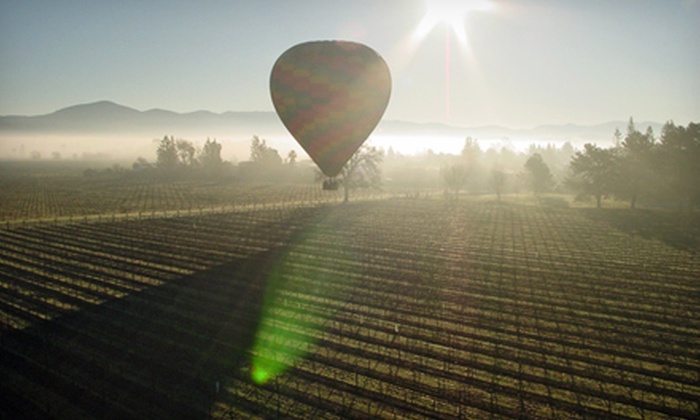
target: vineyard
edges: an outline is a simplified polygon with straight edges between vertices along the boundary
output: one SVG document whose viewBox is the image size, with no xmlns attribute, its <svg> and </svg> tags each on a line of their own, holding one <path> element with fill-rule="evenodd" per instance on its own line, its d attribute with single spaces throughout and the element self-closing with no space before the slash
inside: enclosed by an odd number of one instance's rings
<svg viewBox="0 0 700 420">
<path fill-rule="evenodd" d="M 39 223 L 0 229 L 0 400 L 0 418 L 552 418 L 699 418 L 700 410 L 700 261 L 697 257 L 700 221 L 663 213 L 547 207 L 462 199 L 387 199 L 336 204 L 308 198 L 305 187 L 271 206 L 237 207 L 206 213 L 184 211 L 176 217 L 77 220 L 71 223 Z"/>
<path fill-rule="evenodd" d="M 65 170 L 57 174 L 49 172 L 42 168 L 14 176 L 6 174 L 8 170 L 0 165 L 0 224 L 16 226 L 23 223 L 76 221 L 91 218 L 103 219 L 160 217 L 164 216 L 230 210 L 239 207 L 296 202 L 307 203 L 337 201 L 342 198 L 339 193 L 333 194 L 323 191 L 314 184 L 255 184 L 230 181 L 184 180 L 174 181 L 141 177 L 136 173 L 125 172 L 117 176 L 96 176 L 88 177 L 78 176 Z M 369 192 L 357 191 L 363 197 Z"/>
</svg>

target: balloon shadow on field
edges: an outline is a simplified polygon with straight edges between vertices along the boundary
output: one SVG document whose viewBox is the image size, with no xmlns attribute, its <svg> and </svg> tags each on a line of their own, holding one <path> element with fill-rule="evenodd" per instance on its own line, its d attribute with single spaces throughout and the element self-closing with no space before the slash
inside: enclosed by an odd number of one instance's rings
<svg viewBox="0 0 700 420">
<path fill-rule="evenodd" d="M 235 380 L 249 381 L 248 353 L 255 336 L 261 312 L 268 274 L 287 246 L 278 246 L 245 258 L 236 259 L 201 272 L 94 306 L 88 306 L 48 321 L 38 322 L 24 329 L 4 333 L 0 337 L 0 418 L 207 418 L 221 392 Z"/>
</svg>

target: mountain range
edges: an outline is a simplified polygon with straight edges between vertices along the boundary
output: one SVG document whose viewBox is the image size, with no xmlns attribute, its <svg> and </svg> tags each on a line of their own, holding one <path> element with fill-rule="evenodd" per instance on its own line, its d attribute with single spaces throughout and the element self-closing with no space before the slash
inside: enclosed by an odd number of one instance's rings
<svg viewBox="0 0 700 420">
<path fill-rule="evenodd" d="M 229 112 L 218 114 L 207 111 L 201 111 L 182 113 L 159 109 L 141 111 L 108 101 L 102 101 L 93 103 L 76 105 L 61 109 L 50 114 L 34 116 L 0 116 L 0 132 L 30 132 L 73 133 L 77 134 L 106 132 L 113 133 L 129 133 L 146 131 L 167 134 L 176 134 L 182 130 L 212 131 L 229 130 L 233 127 L 254 126 L 267 126 L 274 122 L 274 112 Z"/>
<path fill-rule="evenodd" d="M 247 144 L 253 135 L 269 138 L 288 139 L 292 145 L 290 136 L 274 112 L 234 112 L 216 113 L 205 111 L 181 113 L 160 109 L 141 111 L 109 101 L 70 106 L 45 115 L 29 116 L 0 116 L 0 138 L 3 142 L 18 138 L 24 139 L 51 136 L 89 136 L 97 141 L 101 136 L 139 138 L 150 141 L 168 135 L 191 139 L 202 140 L 208 137 L 235 142 L 240 150 L 243 143 Z M 576 146 L 588 141 L 606 145 L 610 143 L 616 128 L 625 133 L 627 121 L 613 121 L 595 125 L 564 124 L 560 125 L 544 125 L 529 129 L 514 129 L 495 125 L 471 127 L 464 127 L 439 123 L 422 123 L 394 120 L 382 120 L 372 136 L 397 139 L 402 137 L 448 139 L 457 139 L 462 142 L 467 137 L 486 140 L 514 143 L 524 142 L 553 143 L 571 142 Z M 641 131 L 650 125 L 656 134 L 660 132 L 662 124 L 654 122 L 635 123 Z"/>
<path fill-rule="evenodd" d="M 178 133 L 182 131 L 200 131 L 204 132 L 237 131 L 248 128 L 260 131 L 285 130 L 274 112 L 227 112 L 218 114 L 208 111 L 200 111 L 181 113 L 160 109 L 141 111 L 109 101 L 101 101 L 93 103 L 76 105 L 61 109 L 50 114 L 34 116 L 0 116 L 0 132 L 41 132 L 64 133 L 125 132 L 152 131 L 159 133 Z M 627 125 L 627 121 L 613 121 L 595 125 L 564 124 L 560 125 L 543 125 L 528 129 L 513 129 L 496 125 L 464 127 L 439 123 L 421 123 L 393 120 L 383 120 L 376 130 L 384 134 L 423 134 L 447 135 L 457 133 L 476 138 L 538 138 L 543 140 L 564 141 L 577 139 L 588 140 L 609 140 L 617 127 L 623 132 Z M 653 122 L 643 122 L 635 124 L 641 129 L 650 126 L 658 133 L 663 124 Z"/>
</svg>

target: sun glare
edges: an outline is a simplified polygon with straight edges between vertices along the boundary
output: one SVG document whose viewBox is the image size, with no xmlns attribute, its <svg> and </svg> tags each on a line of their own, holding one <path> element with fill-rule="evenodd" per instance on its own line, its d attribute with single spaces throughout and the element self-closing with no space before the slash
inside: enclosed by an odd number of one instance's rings
<svg viewBox="0 0 700 420">
<path fill-rule="evenodd" d="M 410 55 L 438 25 L 445 25 L 445 118 L 449 121 L 450 113 L 451 46 L 450 40 L 453 34 L 458 41 L 460 52 L 473 62 L 466 27 L 468 15 L 474 12 L 496 12 L 496 5 L 493 0 L 425 0 L 425 13 L 409 39 L 407 51 Z"/>
<path fill-rule="evenodd" d="M 419 40 L 425 37 L 437 25 L 442 23 L 446 24 L 455 35 L 462 45 L 466 44 L 466 31 L 465 22 L 468 15 L 473 12 L 484 11 L 492 11 L 495 7 L 494 3 L 489 0 L 425 0 L 425 14 L 415 33 L 415 38 Z"/>
</svg>

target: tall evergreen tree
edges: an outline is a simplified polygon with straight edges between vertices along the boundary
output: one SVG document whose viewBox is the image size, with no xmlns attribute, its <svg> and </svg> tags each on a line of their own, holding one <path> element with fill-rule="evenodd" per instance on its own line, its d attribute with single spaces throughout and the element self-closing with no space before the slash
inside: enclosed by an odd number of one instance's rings
<svg viewBox="0 0 700 420">
<path fill-rule="evenodd" d="M 159 143 L 157 151 L 157 160 L 156 164 L 158 167 L 168 171 L 173 170 L 177 167 L 179 162 L 178 153 L 176 142 L 173 136 L 169 137 L 166 135 Z"/>
<path fill-rule="evenodd" d="M 619 198 L 628 199 L 630 203 L 630 208 L 635 208 L 640 194 L 647 192 L 654 177 L 652 158 L 655 142 L 653 131 L 650 126 L 644 134 L 636 129 L 632 118 L 630 118 L 626 135 L 618 150 L 614 190 L 615 195 Z"/>
<path fill-rule="evenodd" d="M 217 142 L 215 138 L 214 140 L 207 139 L 199 155 L 198 159 L 202 169 L 211 174 L 214 174 L 220 171 L 223 163 L 221 156 L 222 145 Z"/>
<path fill-rule="evenodd" d="M 669 122 L 663 127 L 659 149 L 659 157 L 661 173 L 663 177 L 663 184 L 673 197 L 691 212 L 696 205 L 700 204 L 700 123 L 690 123 L 687 127 L 675 126 L 673 122 Z"/>
</svg>

